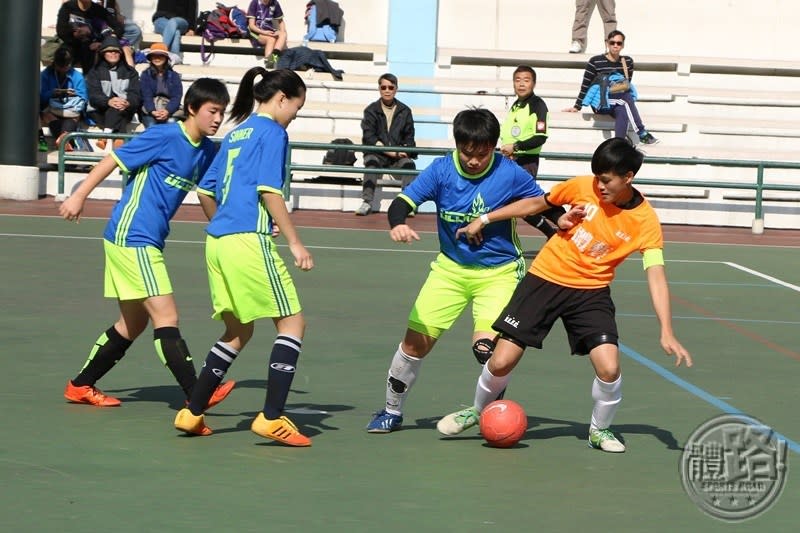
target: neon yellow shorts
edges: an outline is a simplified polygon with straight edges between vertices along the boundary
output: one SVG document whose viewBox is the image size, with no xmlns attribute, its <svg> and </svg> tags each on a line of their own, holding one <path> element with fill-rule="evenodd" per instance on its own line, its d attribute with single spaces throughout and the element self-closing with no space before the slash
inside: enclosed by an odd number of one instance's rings
<svg viewBox="0 0 800 533">
<path fill-rule="evenodd" d="M 293 281 L 270 236 L 256 233 L 243 233 L 220 237 L 206 236 L 206 259 L 213 310 L 213 318 L 221 320 L 223 312 L 231 312 L 241 323 L 248 323 L 256 319 L 282 317 L 293 315 L 300 312 L 301 308 Z"/>
<path fill-rule="evenodd" d="M 473 313 L 474 331 L 492 331 L 491 327 L 502 311 L 525 273 L 525 263 L 522 258 L 502 266 L 491 268 L 478 268 L 461 266 L 440 253 L 431 264 L 431 271 L 419 293 L 408 319 L 408 328 L 436 339 L 455 322 L 469 303 L 473 303 Z"/>
<path fill-rule="evenodd" d="M 104 239 L 105 265 L 104 296 L 121 300 L 133 300 L 162 295 L 172 294 L 173 291 L 161 250 L 152 246 L 138 247 L 121 247 Z"/>
</svg>

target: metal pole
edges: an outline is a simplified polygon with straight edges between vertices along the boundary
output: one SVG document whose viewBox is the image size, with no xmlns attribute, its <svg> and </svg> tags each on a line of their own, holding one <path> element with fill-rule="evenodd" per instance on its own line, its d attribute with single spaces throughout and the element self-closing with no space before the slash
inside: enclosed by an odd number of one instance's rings
<svg viewBox="0 0 800 533">
<path fill-rule="evenodd" d="M 0 101 L 5 105 L 0 121 L 0 197 L 21 200 L 38 199 L 39 189 L 38 148 L 37 142 L 38 130 L 40 63 L 42 1 L 12 1 L 4 3 L 5 20 L 14 22 L 3 25 L 5 34 L 0 51 L 0 63 L 13 71 L 13 75 L 2 76 L 0 80 Z"/>
<path fill-rule="evenodd" d="M 762 203 L 763 199 L 764 173 L 764 164 L 760 163 L 757 168 L 757 179 L 755 195 L 755 217 L 752 226 L 752 234 L 763 234 L 764 230 L 763 207 Z"/>
</svg>

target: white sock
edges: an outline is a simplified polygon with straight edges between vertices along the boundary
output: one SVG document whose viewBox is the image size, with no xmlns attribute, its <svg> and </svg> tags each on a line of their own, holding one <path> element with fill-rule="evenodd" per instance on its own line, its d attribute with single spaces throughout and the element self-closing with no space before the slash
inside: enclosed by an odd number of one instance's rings
<svg viewBox="0 0 800 533">
<path fill-rule="evenodd" d="M 591 418 L 590 431 L 597 429 L 605 429 L 609 427 L 612 422 L 622 397 L 621 389 L 622 383 L 622 375 L 618 379 L 612 383 L 604 382 L 595 376 L 592 387 L 592 396 L 594 400 L 594 405 Z"/>
<path fill-rule="evenodd" d="M 507 387 L 511 377 L 511 373 L 501 377 L 495 376 L 489 371 L 488 364 L 482 366 L 482 371 L 477 383 L 474 401 L 474 406 L 479 413 L 490 403 L 495 400 L 500 393 Z"/>
<path fill-rule="evenodd" d="M 392 414 L 398 415 L 402 414 L 403 405 L 410 389 L 414 383 L 421 367 L 422 359 L 410 356 L 402 351 L 399 345 L 393 359 L 388 374 L 387 380 L 386 401 L 386 411 Z"/>
</svg>

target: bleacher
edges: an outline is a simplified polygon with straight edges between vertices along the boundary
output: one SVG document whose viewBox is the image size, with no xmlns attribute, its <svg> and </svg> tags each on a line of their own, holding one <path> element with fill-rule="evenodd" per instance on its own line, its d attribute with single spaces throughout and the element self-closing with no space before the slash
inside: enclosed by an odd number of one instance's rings
<svg viewBox="0 0 800 533">
<path fill-rule="evenodd" d="M 389 37 L 391 1 L 339 0 L 346 16 L 345 43 L 311 43 L 325 52 L 334 67 L 345 70 L 343 81 L 335 81 L 328 73 L 300 72 L 309 87 L 306 105 L 288 131 L 293 141 L 323 142 L 344 136 L 359 144 L 361 111 L 377 97 L 376 80 L 385 71 L 401 73 L 398 97 L 412 107 L 418 127 L 418 145 L 428 147 L 451 147 L 450 120 L 464 106 L 484 106 L 503 118 L 514 99 L 510 74 L 519 63 L 534 66 L 538 75 L 536 91 L 550 107 L 550 136 L 543 152 L 590 154 L 599 142 L 614 134 L 610 117 L 561 111 L 573 104 L 588 55 L 566 53 L 574 4 L 555 0 L 544 1 L 533 11 L 525 1 L 486 0 L 468 5 L 481 11 L 480 32 L 464 31 L 465 1 L 438 0 L 438 39 L 429 70 L 418 74 L 401 62 L 394 62 Z M 667 34 L 652 20 L 653 10 L 680 10 L 689 13 L 726 9 L 728 2 L 709 0 L 702 6 L 678 0 L 671 7 L 651 6 L 647 9 L 632 0 L 617 0 L 617 13 L 621 28 L 628 36 L 625 52 L 635 58 L 635 82 L 640 93 L 639 108 L 646 126 L 662 143 L 644 149 L 649 156 L 707 159 L 796 162 L 800 141 L 800 65 L 778 51 L 782 36 L 776 25 L 789 24 L 767 16 L 751 22 L 737 39 L 759 41 L 759 46 L 727 40 L 724 48 L 718 43 L 737 27 L 712 18 L 700 29 L 672 27 Z M 662 201 L 666 221 L 750 225 L 752 210 L 742 209 L 755 192 L 685 187 L 650 188 Z M 244 70 L 261 62 L 249 42 L 226 41 L 208 66 L 199 59 L 200 37 L 183 37 L 186 65 L 176 66 L 187 84 L 202 75 L 223 78 L 234 95 Z M 359 187 L 350 183 L 341 186 L 306 183 L 311 173 L 297 172 L 295 194 L 308 197 L 292 199 L 296 208 L 352 209 L 358 201 Z M 724 166 L 659 165 L 646 167 L 647 177 L 683 180 L 754 182 L 754 170 Z M 800 193 L 774 190 L 765 194 L 768 227 L 795 227 Z M 558 176 L 588 172 L 586 161 L 545 160 L 540 171 L 544 175 Z M 767 183 L 800 184 L 800 170 L 768 168 L 763 174 Z M 296 13 L 287 13 L 291 47 L 303 35 L 302 11 L 295 7 Z M 44 192 L 52 194 L 54 153 L 43 158 Z M 302 164 L 319 164 L 323 152 L 294 150 L 293 161 Z M 588 38 L 596 45 L 602 42 L 600 18 L 595 12 Z M 148 0 L 134 0 L 134 20 L 147 20 Z M 160 38 L 145 21 L 145 43 Z M 751 57 L 755 48 L 772 52 L 767 58 Z M 754 0 L 736 3 L 746 11 L 757 4 Z M 75 183 L 84 173 L 69 173 L 68 183 Z M 537 39 L 530 39 L 535 10 Z M 55 0 L 45 0 L 45 18 Z M 391 190 L 383 197 L 383 206 L 397 190 Z M 104 194 L 113 197 L 118 189 L 108 187 Z M 701 207 L 709 212 L 698 219 L 696 211 Z M 713 211 L 726 213 L 716 219 Z M 431 107 L 430 96 L 438 103 Z"/>
</svg>

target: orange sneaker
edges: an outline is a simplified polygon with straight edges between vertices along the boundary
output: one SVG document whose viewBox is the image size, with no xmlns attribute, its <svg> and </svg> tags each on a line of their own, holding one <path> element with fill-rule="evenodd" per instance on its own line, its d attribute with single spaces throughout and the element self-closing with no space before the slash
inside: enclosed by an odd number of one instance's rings
<svg viewBox="0 0 800 533">
<path fill-rule="evenodd" d="M 115 139 L 113 142 L 113 149 L 115 149 L 115 150 L 121 147 L 125 142 L 125 140 L 123 139 Z"/>
<path fill-rule="evenodd" d="M 212 435 L 213 431 L 204 424 L 204 415 L 194 416 L 188 408 L 183 408 L 178 412 L 174 421 L 175 428 L 189 434 L 204 436 Z"/>
<path fill-rule="evenodd" d="M 236 382 L 232 380 L 221 384 L 217 387 L 209 400 L 207 408 L 208 410 L 223 401 L 233 389 L 236 383 Z"/>
<path fill-rule="evenodd" d="M 107 139 L 103 138 L 96 140 L 96 145 L 98 149 L 102 151 L 106 149 L 107 141 Z"/>
<path fill-rule="evenodd" d="M 118 406 L 122 403 L 119 399 L 106 395 L 94 386 L 77 386 L 73 385 L 72 381 L 68 380 L 67 384 L 64 391 L 64 397 L 71 402 L 76 403 L 88 404 L 103 407 L 113 407 Z"/>
<path fill-rule="evenodd" d="M 297 428 L 286 416 L 282 416 L 277 419 L 271 420 L 267 419 L 261 411 L 252 423 L 251 430 L 255 433 L 266 438 L 272 439 L 290 446 L 301 447 L 311 446 L 311 440 L 299 432 Z"/>
</svg>

